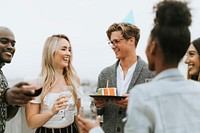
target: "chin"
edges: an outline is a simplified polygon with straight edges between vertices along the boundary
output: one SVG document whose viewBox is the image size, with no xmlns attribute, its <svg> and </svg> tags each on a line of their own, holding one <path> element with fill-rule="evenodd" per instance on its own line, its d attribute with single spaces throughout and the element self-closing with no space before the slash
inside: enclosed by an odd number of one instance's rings
<svg viewBox="0 0 200 133">
<path fill-rule="evenodd" d="M 148 69 L 151 71 L 155 71 L 155 66 L 152 64 L 148 64 Z"/>
<path fill-rule="evenodd" d="M 11 60 L 4 60 L 5 63 L 11 63 Z"/>
<path fill-rule="evenodd" d="M 199 72 L 195 71 L 189 71 L 189 75 L 196 76 L 198 76 Z"/>
</svg>

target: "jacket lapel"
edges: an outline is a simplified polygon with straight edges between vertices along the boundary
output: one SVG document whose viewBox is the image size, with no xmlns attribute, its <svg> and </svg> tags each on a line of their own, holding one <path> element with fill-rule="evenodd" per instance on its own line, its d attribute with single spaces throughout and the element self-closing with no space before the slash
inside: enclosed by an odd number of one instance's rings
<svg viewBox="0 0 200 133">
<path fill-rule="evenodd" d="M 129 92 L 129 90 L 135 86 L 137 80 L 141 73 L 143 66 L 144 66 L 144 62 L 138 57 L 138 59 L 135 70 L 133 73 L 133 76 L 129 85 L 127 92 Z"/>
</svg>

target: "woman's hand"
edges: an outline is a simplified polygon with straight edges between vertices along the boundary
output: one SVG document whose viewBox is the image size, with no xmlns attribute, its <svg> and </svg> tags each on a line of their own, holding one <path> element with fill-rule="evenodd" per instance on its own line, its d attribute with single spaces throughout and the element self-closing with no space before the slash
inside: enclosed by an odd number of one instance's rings
<svg viewBox="0 0 200 133">
<path fill-rule="evenodd" d="M 56 101 L 51 109 L 52 114 L 54 115 L 58 113 L 59 111 L 64 109 L 68 106 L 67 101 L 68 103 L 67 97 L 68 96 L 64 95 L 59 97 L 56 99 Z"/>
<path fill-rule="evenodd" d="M 96 122 L 91 122 L 85 119 L 79 115 L 77 117 L 77 122 L 79 127 L 80 133 L 87 133 L 93 128 L 100 126 L 100 116 L 97 116 L 96 118 Z"/>
</svg>

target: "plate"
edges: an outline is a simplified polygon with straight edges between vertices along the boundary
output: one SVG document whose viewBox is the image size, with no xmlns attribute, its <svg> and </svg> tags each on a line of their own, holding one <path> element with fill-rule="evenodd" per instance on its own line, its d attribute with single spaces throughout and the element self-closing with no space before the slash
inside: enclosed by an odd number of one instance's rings
<svg viewBox="0 0 200 133">
<path fill-rule="evenodd" d="M 113 100 L 111 99 L 118 100 L 122 100 L 126 98 L 126 96 L 108 96 L 102 95 L 90 94 L 89 96 L 95 99 L 104 100 Z"/>
</svg>

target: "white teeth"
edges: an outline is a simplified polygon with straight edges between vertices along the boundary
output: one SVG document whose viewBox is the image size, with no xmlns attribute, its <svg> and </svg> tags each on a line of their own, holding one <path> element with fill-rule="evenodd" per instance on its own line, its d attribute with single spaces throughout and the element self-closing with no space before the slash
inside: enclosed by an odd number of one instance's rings
<svg viewBox="0 0 200 133">
<path fill-rule="evenodd" d="M 190 69 L 195 66 L 193 64 L 189 64 L 188 67 L 188 69 Z"/>
<path fill-rule="evenodd" d="M 194 66 L 188 66 L 188 69 L 190 69 Z"/>
<path fill-rule="evenodd" d="M 7 55 L 11 56 L 13 55 L 9 52 L 5 52 Z"/>
<path fill-rule="evenodd" d="M 69 61 L 69 58 L 64 58 L 65 61 Z"/>
</svg>

